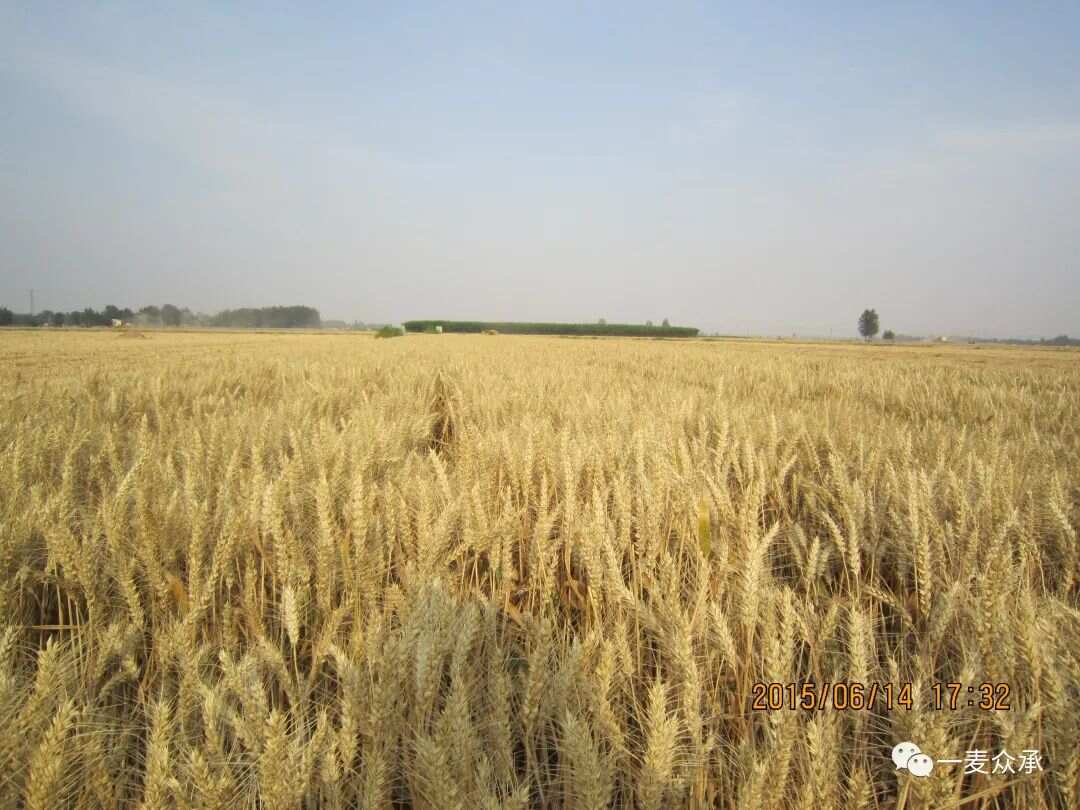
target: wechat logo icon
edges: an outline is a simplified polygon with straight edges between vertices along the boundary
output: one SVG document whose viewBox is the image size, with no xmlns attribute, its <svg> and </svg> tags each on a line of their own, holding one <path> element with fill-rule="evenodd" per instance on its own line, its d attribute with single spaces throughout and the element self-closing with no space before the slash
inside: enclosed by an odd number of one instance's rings
<svg viewBox="0 0 1080 810">
<path fill-rule="evenodd" d="M 934 769 L 934 760 L 922 752 L 918 745 L 909 741 L 905 741 L 898 744 L 893 747 L 891 756 L 897 770 L 908 770 L 911 775 L 920 778 L 929 776 Z"/>
</svg>

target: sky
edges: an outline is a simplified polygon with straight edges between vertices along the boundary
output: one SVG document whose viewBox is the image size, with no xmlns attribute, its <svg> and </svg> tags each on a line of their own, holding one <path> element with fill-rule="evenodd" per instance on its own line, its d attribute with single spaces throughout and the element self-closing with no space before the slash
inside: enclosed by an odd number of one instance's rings
<svg viewBox="0 0 1080 810">
<path fill-rule="evenodd" d="M 315 305 L 325 318 L 387 322 L 418 318 L 631 322 L 663 319 L 717 333 L 855 336 L 859 312 L 873 306 L 885 327 L 901 333 L 1033 337 L 1080 333 L 1080 3 L 1002 3 L 412 3 L 19 3 L 0 0 L 0 305 L 26 312 L 32 287 L 37 310 L 172 303 L 199 311 L 280 304 Z"/>
</svg>

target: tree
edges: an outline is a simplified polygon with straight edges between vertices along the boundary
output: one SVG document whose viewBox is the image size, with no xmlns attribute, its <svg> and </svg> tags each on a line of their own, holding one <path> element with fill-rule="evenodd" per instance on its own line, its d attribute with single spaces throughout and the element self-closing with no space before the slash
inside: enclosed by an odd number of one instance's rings
<svg viewBox="0 0 1080 810">
<path fill-rule="evenodd" d="M 62 327 L 65 322 L 65 314 L 62 312 L 54 312 L 51 317 L 51 322 L 53 326 L 58 327 Z"/>
<path fill-rule="evenodd" d="M 664 318 L 662 322 L 662 327 L 666 328 L 670 327 L 670 323 L 668 318 Z"/>
<path fill-rule="evenodd" d="M 895 333 L 890 329 L 886 329 L 882 335 L 883 339 L 891 341 L 895 339 Z"/>
<path fill-rule="evenodd" d="M 168 326 L 180 326 L 181 322 L 181 311 L 175 306 L 170 304 L 166 304 L 161 307 L 160 315 L 163 325 Z"/>
<path fill-rule="evenodd" d="M 650 328 L 654 326 L 653 322 L 651 320 L 647 320 L 645 326 Z"/>
<path fill-rule="evenodd" d="M 14 320 L 14 315 L 12 311 L 4 307 L 0 307 L 0 326 L 11 326 Z"/>
<path fill-rule="evenodd" d="M 100 313 L 89 307 L 83 309 L 82 320 L 83 325 L 88 326 L 95 326 L 108 325 L 109 321 Z"/>
<path fill-rule="evenodd" d="M 879 327 L 879 319 L 878 315 L 874 309 L 866 309 L 860 316 L 858 322 L 858 330 L 860 335 L 869 341 L 878 333 Z"/>
<path fill-rule="evenodd" d="M 606 325 L 606 323 L 607 323 L 605 318 L 602 317 L 598 319 L 598 324 L 602 326 Z"/>
<path fill-rule="evenodd" d="M 141 322 L 149 324 L 157 324 L 161 322 L 161 309 L 154 305 L 149 305 L 141 308 L 138 312 Z"/>
<path fill-rule="evenodd" d="M 321 318 L 317 309 L 305 306 L 274 306 L 259 308 L 243 308 L 232 310 L 224 310 L 208 319 L 210 325 L 218 327 L 243 328 L 320 328 Z M 180 313 L 184 323 L 197 323 L 203 319 L 185 309 Z"/>
</svg>

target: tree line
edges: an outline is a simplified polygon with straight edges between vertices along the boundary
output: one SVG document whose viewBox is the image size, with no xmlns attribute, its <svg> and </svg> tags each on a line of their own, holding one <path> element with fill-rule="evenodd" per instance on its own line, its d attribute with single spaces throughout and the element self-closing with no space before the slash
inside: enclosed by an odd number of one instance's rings
<svg viewBox="0 0 1080 810">
<path fill-rule="evenodd" d="M 278 306 L 224 310 L 214 315 L 199 313 L 170 304 L 145 306 L 136 311 L 126 307 L 122 308 L 110 304 L 99 310 L 88 308 L 66 312 L 46 310 L 33 314 L 15 313 L 4 307 L 0 307 L 0 326 L 110 326 L 116 321 L 142 326 L 161 326 L 165 327 L 198 326 L 237 328 L 318 328 L 321 324 L 319 310 L 306 306 Z"/>
<path fill-rule="evenodd" d="M 241 328 L 319 328 L 321 324 L 320 312 L 315 308 L 304 306 L 273 306 L 260 308 L 244 308 L 222 311 L 211 318 L 210 326 Z"/>
<path fill-rule="evenodd" d="M 431 320 L 413 320 L 402 323 L 408 332 L 434 332 L 437 325 L 446 333 L 478 333 L 493 331 L 505 334 L 561 335 L 660 337 L 696 337 L 700 330 L 696 328 L 665 325 L 659 326 L 635 324 L 578 323 L 483 322 Z"/>
</svg>

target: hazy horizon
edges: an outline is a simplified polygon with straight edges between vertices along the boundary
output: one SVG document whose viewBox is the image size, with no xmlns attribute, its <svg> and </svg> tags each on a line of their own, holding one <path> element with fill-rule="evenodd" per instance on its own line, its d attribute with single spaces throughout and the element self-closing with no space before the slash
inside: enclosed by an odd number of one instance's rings
<svg viewBox="0 0 1080 810">
<path fill-rule="evenodd" d="M 425 3 L 384 8 L 258 6 L 242 12 L 189 2 L 167 10 L 123 3 L 92 7 L 0 4 L 0 96 L 7 124 L 0 131 L 0 305 L 23 312 L 32 287 L 37 310 L 172 303 L 207 312 L 244 306 L 305 303 L 329 319 L 395 322 L 415 318 L 673 323 L 713 332 L 853 336 L 859 311 L 874 306 L 885 328 L 903 333 L 1027 337 L 1080 333 L 1080 6 L 1066 3 L 995 8 L 980 4 L 841 5 L 811 13 L 797 5 L 721 10 L 700 3 L 661 8 L 630 3 L 589 10 L 557 3 L 529 9 Z"/>
</svg>

